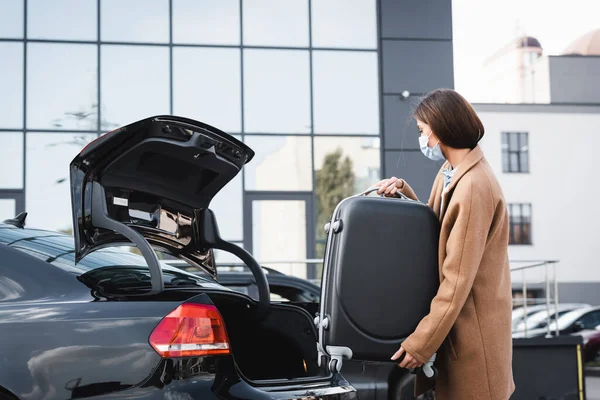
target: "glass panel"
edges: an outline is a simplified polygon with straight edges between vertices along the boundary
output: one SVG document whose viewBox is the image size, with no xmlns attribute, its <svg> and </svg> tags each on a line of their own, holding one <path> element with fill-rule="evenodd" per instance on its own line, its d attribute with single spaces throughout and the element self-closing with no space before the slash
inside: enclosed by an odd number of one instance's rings
<svg viewBox="0 0 600 400">
<path fill-rule="evenodd" d="M 243 0 L 243 13 L 244 45 L 305 47 L 309 46 L 308 0 Z"/>
<path fill-rule="evenodd" d="M 254 158 L 245 168 L 245 190 L 280 191 L 312 191 L 312 173 L 311 146 L 310 137 L 290 136 L 246 136 L 245 141 L 256 153 Z"/>
<path fill-rule="evenodd" d="M 72 219 L 69 180 L 69 163 L 85 145 L 97 137 L 93 134 L 37 133 L 28 133 L 26 144 L 27 157 L 26 174 L 26 209 L 28 213 L 28 224 L 33 227 L 44 229 L 55 230 L 72 231 Z"/>
<path fill-rule="evenodd" d="M 21 189 L 23 186 L 23 133 L 19 132 L 0 132 L 0 148 L 2 148 L 2 157 L 0 157 L 0 189 Z"/>
<path fill-rule="evenodd" d="M 519 157 L 518 153 L 510 153 L 510 172 L 520 172 L 519 167 Z"/>
<path fill-rule="evenodd" d="M 4 220 L 12 218 L 16 216 L 16 203 L 15 199 L 0 199 L 0 221 L 4 221 Z"/>
<path fill-rule="evenodd" d="M 23 128 L 23 44 L 19 43 L 0 43 L 0 83 L 1 92 L 0 99 L 0 128 Z"/>
<path fill-rule="evenodd" d="M 231 45 L 240 45 L 240 0 L 173 0 L 173 43 L 200 44 Z"/>
<path fill-rule="evenodd" d="M 369 187 L 380 179 L 380 153 L 379 138 L 355 138 L 319 137 L 314 139 L 315 171 L 315 190 L 317 215 L 316 232 L 317 241 L 327 239 L 323 228 L 330 219 L 335 207 L 343 199 Z M 324 246 L 317 246 L 317 252 L 322 258 Z"/>
<path fill-rule="evenodd" d="M 43 39 L 88 40 L 97 40 L 97 0 L 28 0 L 27 5 L 27 34 L 28 38 Z M 111 26 L 111 28 L 118 27 L 118 25 Z"/>
<path fill-rule="evenodd" d="M 509 138 L 508 140 L 509 133 L 507 132 L 502 132 L 501 136 L 502 144 L 502 148 L 503 150 L 509 148 L 508 143 Z"/>
<path fill-rule="evenodd" d="M 313 56 L 313 73 L 314 115 L 315 133 L 377 134 L 379 129 L 378 61 L 376 52 L 314 51 Z"/>
<path fill-rule="evenodd" d="M 24 9 L 23 0 L 0 0 L 0 19 L 0 38 L 23 38 L 24 25 Z"/>
<path fill-rule="evenodd" d="M 521 168 L 520 172 L 529 172 L 529 153 L 528 151 L 526 152 L 522 152 L 520 155 L 520 164 Z"/>
<path fill-rule="evenodd" d="M 107 45 L 102 46 L 101 67 L 102 130 L 109 130 L 153 115 L 168 114 L 170 109 L 169 102 L 170 93 L 169 84 L 169 51 L 167 47 L 136 46 L 114 46 Z"/>
<path fill-rule="evenodd" d="M 131 42 L 141 42 L 164 43 L 169 42 L 169 0 L 101 0 L 101 40 L 106 41 Z"/>
<path fill-rule="evenodd" d="M 305 260 L 307 256 L 306 229 L 306 202 L 299 200 L 286 200 L 282 201 L 268 200 L 254 200 L 252 204 L 252 234 L 253 246 L 252 253 L 259 263 L 290 275 L 306 278 L 306 264 L 269 264 L 269 261 L 290 261 Z"/>
<path fill-rule="evenodd" d="M 510 172 L 509 159 L 509 154 L 507 151 L 503 151 L 502 154 L 502 158 L 503 172 Z"/>
<path fill-rule="evenodd" d="M 312 47 L 347 48 L 358 48 L 377 49 L 376 4 L 375 0 L 312 0 Z"/>
<path fill-rule="evenodd" d="M 27 88 L 27 127 L 37 129 L 68 129 L 97 130 L 97 49 L 96 45 L 78 44 L 62 44 L 30 43 L 28 47 Z M 52 93 L 51 102 L 47 97 Z M 55 56 L 60 53 L 60 57 Z"/>
<path fill-rule="evenodd" d="M 199 120 L 229 132 L 241 132 L 241 94 L 240 49 L 188 48 L 175 48 L 173 53 L 174 113 Z"/>
<path fill-rule="evenodd" d="M 509 142 L 509 147 L 510 151 L 518 151 L 519 149 L 519 133 L 517 132 L 512 132 L 510 133 Z"/>
<path fill-rule="evenodd" d="M 301 50 L 244 50 L 244 105 L 245 131 L 261 133 L 310 133 L 310 122 L 309 52 Z"/>
<path fill-rule="evenodd" d="M 243 240 L 243 199 L 242 176 L 242 171 L 237 176 L 224 187 L 212 200 L 209 207 L 215 214 L 220 233 L 223 239 L 230 241 Z M 240 137 L 235 137 L 240 141 Z"/>
<path fill-rule="evenodd" d="M 523 152 L 528 151 L 528 134 L 527 132 L 524 132 L 520 133 L 520 150 L 523 151 Z"/>
</svg>

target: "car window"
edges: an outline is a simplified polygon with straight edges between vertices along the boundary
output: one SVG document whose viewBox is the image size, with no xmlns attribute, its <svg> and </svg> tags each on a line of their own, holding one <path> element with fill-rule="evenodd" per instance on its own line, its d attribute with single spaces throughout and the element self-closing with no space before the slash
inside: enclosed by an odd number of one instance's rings
<svg viewBox="0 0 600 400">
<path fill-rule="evenodd" d="M 596 326 L 600 325 L 600 311 L 594 311 L 588 313 L 581 317 L 578 321 L 581 321 L 584 329 L 595 329 Z"/>
<path fill-rule="evenodd" d="M 270 285 L 271 295 L 271 301 L 286 302 L 319 302 L 319 296 L 311 293 L 304 289 L 290 286 L 282 285 Z"/>
</svg>

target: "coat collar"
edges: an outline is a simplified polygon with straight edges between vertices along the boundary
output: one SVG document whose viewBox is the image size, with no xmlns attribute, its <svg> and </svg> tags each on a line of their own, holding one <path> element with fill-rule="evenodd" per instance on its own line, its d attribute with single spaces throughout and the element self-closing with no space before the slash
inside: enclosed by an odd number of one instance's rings
<svg viewBox="0 0 600 400">
<path fill-rule="evenodd" d="M 450 163 L 447 161 L 442 167 L 436 179 L 435 188 L 435 198 L 430 199 L 430 203 L 433 203 L 433 208 L 441 221 L 443 218 L 448 204 L 450 200 L 451 192 L 461 178 L 483 158 L 483 152 L 479 146 L 477 146 L 469 152 L 452 178 L 450 183 L 446 190 L 443 203 L 441 201 L 441 197 L 444 185 L 443 182 L 442 169 L 450 169 Z"/>
<path fill-rule="evenodd" d="M 446 191 L 451 191 L 456 185 L 459 180 L 472 168 L 483 158 L 483 152 L 479 146 L 477 146 L 469 152 L 465 158 L 460 164 L 460 168 L 458 168 L 456 172 L 452 178 L 450 183 Z M 446 162 L 442 168 L 450 168 L 450 163 Z"/>
</svg>

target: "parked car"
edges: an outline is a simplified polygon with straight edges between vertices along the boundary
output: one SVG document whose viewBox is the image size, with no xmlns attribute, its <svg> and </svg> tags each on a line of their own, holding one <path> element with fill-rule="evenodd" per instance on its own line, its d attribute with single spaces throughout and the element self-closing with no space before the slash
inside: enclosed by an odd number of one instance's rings
<svg viewBox="0 0 600 400">
<path fill-rule="evenodd" d="M 338 311 L 321 306 L 320 314 L 328 316 L 328 335 L 319 339 L 312 314 L 300 304 L 272 303 L 265 272 L 248 252 L 220 238 L 215 215 L 209 208 L 211 200 L 254 157 L 254 151 L 233 137 L 209 125 L 181 117 L 161 116 L 142 120 L 103 135 L 85 147 L 70 164 L 71 200 L 73 220 L 73 236 L 27 226 L 25 213 L 0 225 L 0 352 L 3 361 L 0 370 L 0 399 L 40 400 L 97 398 L 116 399 L 190 399 L 197 398 L 246 399 L 293 399 L 356 400 L 356 389 L 343 377 L 351 351 L 337 354 L 336 329 Z M 257 287 L 257 300 L 219 284 L 212 249 L 229 252 L 241 259 L 251 271 Z M 184 260 L 206 275 L 194 274 L 161 263 L 154 250 L 159 249 Z M 135 244 L 142 256 L 116 250 L 116 246 Z M 368 347 L 379 355 L 389 348 L 374 340 Z M 376 331 L 378 327 L 365 322 L 356 326 L 365 332 Z M 359 293 L 366 300 L 382 293 Z M 369 275 L 355 276 L 359 286 Z M 344 296 L 357 296 L 352 291 L 335 299 L 344 302 Z M 330 293 L 324 290 L 321 304 Z M 385 294 L 394 299 L 398 292 Z M 317 357 L 316 342 L 322 356 Z"/>
<path fill-rule="evenodd" d="M 546 304 L 536 304 L 538 305 L 533 305 L 526 307 L 521 306 L 513 309 L 512 314 L 512 330 L 515 331 L 519 324 L 525 320 L 528 317 L 536 313 L 544 310 L 547 308 Z"/>
<path fill-rule="evenodd" d="M 559 317 L 557 321 L 552 322 L 549 327 L 551 336 L 556 335 L 556 330 L 558 330 L 559 335 L 564 335 L 576 333 L 589 329 L 595 329 L 596 326 L 600 325 L 600 307 L 584 307 L 569 312 Z M 528 330 L 527 333 L 523 332 L 513 332 L 513 338 L 529 338 L 546 336 L 548 332 L 548 327 Z"/>
<path fill-rule="evenodd" d="M 407 371 L 398 367 L 394 364 L 373 362 L 367 363 L 350 360 L 344 363 L 344 377 L 358 390 L 358 397 L 362 400 L 371 399 L 414 400 L 414 376 Z M 308 280 L 285 274 L 273 269 L 263 266 L 269 284 L 272 302 L 283 302 L 291 304 L 301 304 L 304 309 L 313 310 L 313 315 L 318 312 L 321 290 L 320 286 Z M 248 269 L 238 269 L 238 265 L 228 264 L 221 266 L 217 265 L 219 280 L 221 284 L 231 289 L 248 295 L 257 299 L 258 293 L 254 277 Z M 185 268 L 187 263 L 177 260 L 165 261 L 170 265 Z M 420 398 L 424 400 L 433 399 L 432 392 Z"/>
<path fill-rule="evenodd" d="M 574 333 L 574 335 L 582 336 L 583 340 L 582 356 L 585 363 L 595 363 L 600 362 L 600 325 L 592 329 L 587 329 L 580 332 Z"/>
<path fill-rule="evenodd" d="M 550 312 L 548 312 L 548 307 L 541 311 L 536 312 L 528 316 L 527 318 L 520 322 L 514 330 L 516 332 L 532 329 L 537 329 L 546 327 L 547 324 L 556 320 L 557 315 L 559 317 L 569 312 L 577 309 L 591 307 L 591 305 L 583 303 L 574 303 L 572 304 L 566 303 L 564 304 L 558 304 L 555 308 L 554 304 L 549 306 Z"/>
</svg>

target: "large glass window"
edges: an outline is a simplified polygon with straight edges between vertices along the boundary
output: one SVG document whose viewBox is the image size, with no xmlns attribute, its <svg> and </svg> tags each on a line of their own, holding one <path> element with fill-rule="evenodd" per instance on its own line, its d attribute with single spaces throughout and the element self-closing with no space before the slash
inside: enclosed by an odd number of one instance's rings
<svg viewBox="0 0 600 400">
<path fill-rule="evenodd" d="M 23 127 L 23 43 L 0 43 L 0 86 L 1 90 L 0 99 L 0 128 L 16 128 L 18 129 Z"/>
<path fill-rule="evenodd" d="M 244 45 L 270 46 L 309 47 L 309 37 L 308 4 L 307 0 L 243 0 L 243 13 Z"/>
<path fill-rule="evenodd" d="M 227 45 L 240 45 L 240 0 L 172 0 L 173 4 L 173 43 Z"/>
<path fill-rule="evenodd" d="M 27 38 L 40 39 L 90 40 L 97 40 L 97 0 L 27 0 Z"/>
<path fill-rule="evenodd" d="M 103 45 L 101 53 L 101 74 L 102 130 L 107 130 L 139 120 L 156 114 L 169 114 L 170 110 L 169 99 L 170 95 L 169 82 L 169 52 L 167 47 Z"/>
<path fill-rule="evenodd" d="M 302 136 L 246 136 L 245 141 L 256 153 L 255 158 L 245 166 L 245 190 L 274 191 L 310 191 L 312 187 L 312 173 L 311 138 Z"/>
<path fill-rule="evenodd" d="M 209 207 L 215 214 L 220 233 L 223 239 L 230 241 L 238 241 L 243 239 L 243 204 L 242 171 L 237 176 L 224 187 L 212 200 Z M 241 138 L 235 136 L 238 140 Z"/>
<path fill-rule="evenodd" d="M 312 0 L 312 43 L 314 47 L 337 48 L 358 48 L 377 49 L 376 0 Z"/>
<path fill-rule="evenodd" d="M 80 150 L 98 136 L 91 134 L 39 133 L 27 133 L 26 149 L 27 153 L 26 170 L 26 209 L 28 213 L 28 225 L 38 228 L 53 230 L 70 230 L 72 226 L 72 218 L 69 182 L 69 164 Z"/>
<path fill-rule="evenodd" d="M 165 43 L 169 42 L 169 0 L 101 0 L 101 39 L 104 41 L 137 42 Z"/>
<path fill-rule="evenodd" d="M 314 51 L 313 56 L 313 84 L 315 133 L 378 134 L 380 130 L 379 121 L 378 72 L 377 52 L 371 52 Z"/>
<path fill-rule="evenodd" d="M 22 38 L 24 29 L 24 9 L 23 0 L 0 0 L 0 23 L 0 38 Z"/>
<path fill-rule="evenodd" d="M 97 130 L 97 49 L 96 45 L 76 44 L 30 43 L 27 49 L 28 53 L 27 74 L 27 128 L 32 129 L 68 129 Z"/>
<path fill-rule="evenodd" d="M 2 148 L 2 155 L 0 158 L 0 190 L 5 189 L 21 189 L 23 186 L 23 132 L 0 132 L 0 141 Z"/>
<path fill-rule="evenodd" d="M 323 228 L 330 219 L 337 204 L 343 199 L 366 189 L 381 179 L 380 166 L 380 139 L 376 137 L 315 137 L 314 141 L 315 171 L 315 192 L 317 216 L 316 230 L 317 248 L 317 257 L 323 257 L 326 236 Z"/>
<path fill-rule="evenodd" d="M 12 218 L 16 216 L 16 200 L 14 199 L 10 199 L 0 198 L 0 221 L 4 221 L 4 220 Z"/>
<path fill-rule="evenodd" d="M 173 81 L 174 113 L 199 120 L 229 132 L 241 132 L 241 82 L 240 49 L 189 48 L 175 48 L 173 55 Z"/>
<path fill-rule="evenodd" d="M 260 50 L 250 49 L 244 51 L 244 109 L 245 131 L 257 133 L 307 133 L 311 132 L 310 121 L 309 59 L 308 51 L 298 50 Z"/>
</svg>

